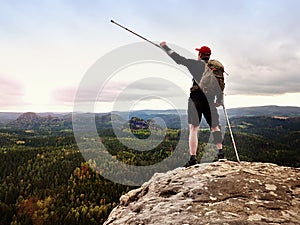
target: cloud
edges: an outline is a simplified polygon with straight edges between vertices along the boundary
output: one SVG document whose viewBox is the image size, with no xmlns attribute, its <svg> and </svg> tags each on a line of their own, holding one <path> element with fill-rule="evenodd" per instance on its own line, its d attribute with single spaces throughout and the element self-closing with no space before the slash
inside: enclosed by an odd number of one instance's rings
<svg viewBox="0 0 300 225">
<path fill-rule="evenodd" d="M 188 2 L 173 0 L 144 2 L 135 0 L 130 2 L 96 1 L 85 3 L 78 0 L 72 1 L 45 1 L 31 0 L 17 4 L 13 1 L 1 2 L 0 13 L 0 30 L 2 34 L 0 38 L 3 44 L 0 58 L 3 63 L 2 73 L 12 74 L 11 78 L 0 79 L 1 107 L 7 105 L 13 106 L 22 104 L 22 92 L 31 90 L 30 96 L 38 95 L 41 89 L 50 90 L 53 104 L 73 105 L 78 88 L 75 83 L 79 80 L 86 70 L 96 59 L 108 53 L 111 49 L 142 40 L 126 31 L 118 28 L 109 22 L 111 18 L 153 41 L 159 40 L 165 40 L 187 49 L 196 55 L 194 48 L 204 44 L 209 45 L 213 51 L 212 57 L 221 61 L 230 75 L 226 80 L 226 94 L 257 95 L 277 95 L 287 93 L 299 92 L 300 76 L 300 69 L 298 65 L 300 60 L 300 30 L 296 25 L 300 18 L 299 9 L 300 1 L 290 0 L 285 1 L 275 0 L 271 2 L 258 0 L 248 1 L 231 0 L 225 1 L 203 1 L 192 0 Z M 134 100 L 148 95 L 154 98 L 170 98 L 182 96 L 181 90 L 177 91 L 177 87 L 167 82 L 152 80 L 146 82 L 116 81 L 109 82 L 105 88 L 101 89 L 93 84 L 81 88 L 81 93 L 79 101 L 101 101 L 106 103 L 117 101 Z M 58 82 L 61 87 L 57 89 Z M 25 73 L 26 79 L 22 80 Z M 52 78 L 47 79 L 41 76 Z M 188 85 L 185 90 L 189 90 Z"/>
<path fill-rule="evenodd" d="M 152 99 L 167 98 L 171 98 L 186 97 L 181 88 L 168 81 L 163 79 L 153 78 L 148 78 L 135 81 L 111 81 L 106 84 L 100 85 L 95 83 L 85 87 L 75 87 L 75 86 L 63 88 L 56 89 L 52 94 L 53 100 L 59 104 L 72 104 L 76 101 L 81 102 L 108 102 L 123 101 L 125 102 L 137 100 L 144 97 L 148 97 Z"/>
<path fill-rule="evenodd" d="M 58 103 L 73 103 L 74 101 L 77 88 L 72 86 L 73 87 L 66 87 L 57 89 L 52 92 L 52 97 L 53 101 L 57 102 Z"/>
<path fill-rule="evenodd" d="M 275 1 L 271 3 L 259 1 L 244 2 L 238 1 L 230 1 L 222 2 L 218 2 L 198 4 L 200 8 L 194 7 L 191 12 L 200 10 L 200 13 L 190 13 L 185 18 L 179 17 L 182 21 L 189 22 L 189 26 L 184 26 L 176 24 L 177 28 L 172 27 L 167 29 L 172 33 L 172 40 L 178 40 L 177 44 L 192 50 L 195 46 L 207 43 L 211 47 L 213 52 L 212 57 L 221 61 L 225 66 L 226 71 L 231 75 L 226 78 L 226 91 L 230 94 L 269 95 L 299 92 L 300 76 L 300 67 L 298 66 L 300 59 L 300 29 L 295 28 L 295 21 L 299 21 L 300 17 L 297 9 L 300 7 L 300 2 L 296 1 Z M 210 9 L 214 8 L 217 3 L 218 7 L 213 10 L 213 18 L 210 18 L 207 12 L 212 12 Z M 182 12 L 191 5 L 180 8 L 180 12 Z M 202 19 L 205 23 L 196 23 Z M 174 35 L 175 31 L 176 28 L 178 35 Z M 193 16 L 193 20 L 188 19 Z M 178 32 L 179 26 L 181 32 Z"/>
<path fill-rule="evenodd" d="M 145 78 L 134 82 L 127 85 L 117 93 L 117 95 L 115 99 L 115 101 L 136 101 L 139 99 L 145 98 L 154 99 L 162 99 L 162 98 L 166 99 L 186 97 L 186 96 L 183 89 L 170 81 L 164 79 L 156 78 Z"/>
<path fill-rule="evenodd" d="M 0 103 L 0 109 L 5 110 L 11 108 L 16 108 L 21 105 L 22 105 L 22 102 L 24 94 L 24 89 L 23 87 L 20 83 L 20 81 L 18 81 L 11 79 L 7 77 L 1 76 L 0 79 L 0 96 L 1 94 Z"/>
<path fill-rule="evenodd" d="M 279 94 L 299 92 L 300 78 L 300 67 L 297 66 L 300 60 L 300 48 L 296 45 L 286 42 L 280 42 L 279 40 L 273 39 L 263 45 L 254 46 L 257 44 L 252 43 L 247 46 L 241 46 L 239 52 L 235 51 L 233 53 L 241 56 L 235 58 L 235 62 L 231 62 L 233 67 L 228 69 L 231 76 L 227 77 L 228 83 L 228 88 L 232 94 Z"/>
</svg>

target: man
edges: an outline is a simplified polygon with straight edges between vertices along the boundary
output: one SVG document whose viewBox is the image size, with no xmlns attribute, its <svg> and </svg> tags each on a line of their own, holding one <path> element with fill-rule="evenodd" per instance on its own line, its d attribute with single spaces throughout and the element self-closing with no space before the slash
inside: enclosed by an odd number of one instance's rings
<svg viewBox="0 0 300 225">
<path fill-rule="evenodd" d="M 198 85 L 199 83 L 205 68 L 205 64 L 209 61 L 211 53 L 211 49 L 207 46 L 203 46 L 195 49 L 199 52 L 198 56 L 198 60 L 191 59 L 187 59 L 181 56 L 175 52 L 167 46 L 166 42 L 161 42 L 160 45 L 173 60 L 178 64 L 186 66 L 193 77 L 193 85 L 191 89 L 190 96 L 188 103 L 188 112 L 189 134 L 189 145 L 190 153 L 191 157 L 186 166 L 190 166 L 194 165 L 198 163 L 196 157 L 198 145 L 198 137 L 199 125 L 201 121 L 202 113 L 211 129 L 215 144 L 218 150 L 218 159 L 224 159 L 224 153 L 222 149 L 222 134 L 220 130 L 219 123 L 219 116 L 216 107 L 222 105 L 223 99 L 223 93 L 212 96 L 207 95 L 202 91 Z"/>
</svg>

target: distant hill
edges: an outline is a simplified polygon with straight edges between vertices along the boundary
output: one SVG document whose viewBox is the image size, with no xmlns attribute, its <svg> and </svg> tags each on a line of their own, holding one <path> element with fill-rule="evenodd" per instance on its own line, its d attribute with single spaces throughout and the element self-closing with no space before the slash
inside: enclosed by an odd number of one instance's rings
<svg viewBox="0 0 300 225">
<path fill-rule="evenodd" d="M 253 117 L 279 117 L 277 118 L 284 117 L 282 118 L 289 117 L 300 117 L 300 107 L 271 106 L 270 106 L 247 107 L 239 108 L 234 108 L 226 110 L 230 118 Z M 113 112 L 126 120 L 126 116 L 135 116 L 141 118 L 145 120 L 152 119 L 156 117 L 163 119 L 167 127 L 172 128 L 178 128 L 182 127 L 180 123 L 182 121 L 184 127 L 188 127 L 187 120 L 187 110 L 136 110 L 138 111 L 133 111 L 129 113 L 127 112 Z M 202 119 L 201 126 L 207 126 L 206 122 Z M 220 107 L 218 112 L 223 113 L 221 107 Z M 181 116 L 181 121 L 179 120 Z"/>
<path fill-rule="evenodd" d="M 127 112 L 122 112 L 116 111 L 109 113 L 96 113 L 95 118 L 98 128 L 110 128 L 112 123 L 112 117 L 115 123 L 121 125 L 133 117 L 137 117 L 146 121 L 155 118 L 161 118 L 158 120 L 153 119 L 158 125 L 163 121 L 168 128 L 175 128 L 187 127 L 187 114 L 186 110 L 181 109 L 179 110 L 139 110 Z M 46 129 L 46 127 L 53 129 L 72 129 L 72 113 L 34 113 L 30 112 L 26 113 L 0 112 L 0 126 L 17 129 Z M 253 117 L 275 117 L 279 118 L 294 117 L 300 117 L 300 107 L 278 106 L 274 106 L 270 106 L 248 107 L 227 109 L 227 111 L 230 118 Z M 201 126 L 205 126 L 204 119 Z M 218 108 L 221 113 L 223 108 Z"/>
<path fill-rule="evenodd" d="M 31 112 L 27 112 L 22 114 L 18 116 L 18 118 L 14 120 L 9 122 L 6 124 L 6 128 L 14 129 L 19 130 L 54 130 L 71 129 L 72 127 L 72 118 L 70 117 L 65 116 L 64 118 L 60 118 L 55 116 L 49 115 L 45 116 L 41 116 L 35 113 Z"/>
<path fill-rule="evenodd" d="M 18 112 L 0 112 L 0 125 L 6 124 L 15 120 L 19 117 L 24 114 L 31 113 L 31 112 L 24 112 L 26 113 Z M 72 118 L 72 114 L 67 112 L 65 113 L 46 112 L 43 113 L 33 113 L 41 117 L 48 117 L 48 116 L 60 118 L 62 119 L 67 118 Z"/>
<path fill-rule="evenodd" d="M 246 107 L 235 108 L 231 108 L 227 109 L 228 115 L 231 117 L 258 116 L 274 116 L 295 117 L 300 116 L 300 107 L 288 106 L 279 106 L 272 105 L 268 106 Z M 183 109 L 178 109 L 180 110 L 139 110 L 128 112 L 118 112 L 120 111 L 113 112 L 124 118 L 128 115 L 131 117 L 136 116 L 140 118 L 147 119 L 152 116 L 155 115 L 159 116 L 160 115 L 185 115 L 187 114 L 187 110 Z M 222 110 L 220 106 L 219 110 Z"/>
<path fill-rule="evenodd" d="M 300 116 L 300 107 L 284 106 L 279 106 L 271 105 L 269 106 L 247 107 L 237 108 L 232 108 L 227 110 L 230 117 L 235 117 L 254 116 L 268 116 L 272 117 L 274 116 L 291 117 L 295 117 Z"/>
<path fill-rule="evenodd" d="M 22 116 L 22 113 L 10 112 L 0 112 L 0 126 L 2 126 L 12 121 L 17 119 L 21 114 Z"/>
<path fill-rule="evenodd" d="M 117 114 L 113 113 L 106 113 L 104 114 L 96 114 L 95 119 L 96 125 L 98 129 L 102 129 L 111 128 L 112 126 L 112 120 L 113 120 L 115 125 L 122 126 L 125 122 L 126 124 L 126 120 Z"/>
</svg>

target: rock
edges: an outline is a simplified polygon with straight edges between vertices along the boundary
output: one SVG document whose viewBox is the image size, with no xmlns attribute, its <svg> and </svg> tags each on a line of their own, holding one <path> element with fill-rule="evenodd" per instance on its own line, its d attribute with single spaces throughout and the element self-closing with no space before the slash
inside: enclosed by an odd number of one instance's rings
<svg viewBox="0 0 300 225">
<path fill-rule="evenodd" d="M 151 224 L 164 225 L 175 225 L 228 224 L 232 225 L 255 224 L 300 224 L 300 170 L 295 168 L 283 167 L 273 164 L 265 163 L 235 162 L 228 161 L 224 162 L 216 162 L 209 164 L 201 164 L 186 168 L 178 168 L 163 174 L 156 173 L 149 182 L 145 183 L 139 188 L 131 191 L 124 195 L 120 199 L 120 204 L 113 210 L 104 225 L 115 225 L 119 224 L 126 225 L 147 225 Z"/>
</svg>

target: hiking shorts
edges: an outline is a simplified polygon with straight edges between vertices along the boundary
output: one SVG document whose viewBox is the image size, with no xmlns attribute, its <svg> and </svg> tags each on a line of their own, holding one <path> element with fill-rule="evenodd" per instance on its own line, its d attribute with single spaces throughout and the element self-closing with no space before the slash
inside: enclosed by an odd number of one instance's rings
<svg viewBox="0 0 300 225">
<path fill-rule="evenodd" d="M 203 115 L 210 128 L 214 127 L 219 126 L 219 117 L 217 109 L 212 103 L 210 108 L 210 105 L 206 99 L 200 100 L 193 100 L 189 97 L 188 104 L 188 123 L 193 125 L 195 126 L 199 126 Z"/>
</svg>

